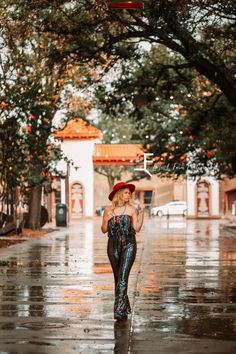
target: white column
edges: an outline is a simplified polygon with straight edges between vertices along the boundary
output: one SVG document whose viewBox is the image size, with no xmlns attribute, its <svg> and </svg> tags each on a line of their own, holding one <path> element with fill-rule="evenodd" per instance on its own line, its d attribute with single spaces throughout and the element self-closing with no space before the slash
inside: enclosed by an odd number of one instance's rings
<svg viewBox="0 0 236 354">
<path fill-rule="evenodd" d="M 219 185 L 219 181 L 218 181 L 214 179 L 210 179 L 211 187 L 211 212 L 212 216 L 217 217 L 219 217 L 220 213 L 219 206 L 220 198 Z"/>
<path fill-rule="evenodd" d="M 188 179 L 187 180 L 187 216 L 190 217 L 194 217 L 196 216 L 195 203 L 195 185 L 196 185 L 195 181 Z"/>
<path fill-rule="evenodd" d="M 60 183 L 61 181 L 61 203 L 65 204 L 64 203 L 66 202 L 65 189 L 65 179 L 61 179 Z"/>
</svg>

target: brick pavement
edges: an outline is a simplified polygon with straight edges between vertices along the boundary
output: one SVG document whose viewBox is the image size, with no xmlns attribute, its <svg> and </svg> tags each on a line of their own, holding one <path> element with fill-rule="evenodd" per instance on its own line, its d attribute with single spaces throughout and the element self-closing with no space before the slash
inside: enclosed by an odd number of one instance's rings
<svg viewBox="0 0 236 354">
<path fill-rule="evenodd" d="M 145 225 L 138 237 L 138 250 L 137 257 L 130 276 L 129 295 L 134 310 L 130 319 L 122 323 L 116 323 L 113 319 L 113 302 L 114 296 L 113 277 L 106 253 L 106 236 L 100 232 L 100 218 L 93 220 L 81 221 L 65 229 L 61 229 L 38 240 L 29 241 L 0 250 L 0 353 L 8 354 L 23 353 L 69 354 L 74 353 L 122 353 L 143 354 L 147 353 L 174 354 L 214 354 L 228 354 L 236 351 L 235 303 L 236 263 L 236 246 L 232 237 L 219 233 L 219 221 L 188 221 L 176 218 L 168 221 L 164 218 L 146 219 Z"/>
</svg>

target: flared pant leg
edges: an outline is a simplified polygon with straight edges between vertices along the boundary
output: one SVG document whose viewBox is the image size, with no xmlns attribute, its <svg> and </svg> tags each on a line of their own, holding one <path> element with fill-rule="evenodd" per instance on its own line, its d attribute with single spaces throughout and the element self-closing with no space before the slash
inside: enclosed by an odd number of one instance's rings
<svg viewBox="0 0 236 354">
<path fill-rule="evenodd" d="M 128 285 L 128 280 L 130 272 L 136 256 L 137 247 L 136 244 L 136 240 L 134 236 L 132 237 L 119 236 L 117 237 L 108 237 L 108 245 L 107 249 L 108 257 L 110 261 L 112 268 L 114 276 L 115 284 L 115 291 L 114 314 L 114 319 L 121 319 L 127 316 L 131 311 L 130 305 L 127 293 Z"/>
</svg>

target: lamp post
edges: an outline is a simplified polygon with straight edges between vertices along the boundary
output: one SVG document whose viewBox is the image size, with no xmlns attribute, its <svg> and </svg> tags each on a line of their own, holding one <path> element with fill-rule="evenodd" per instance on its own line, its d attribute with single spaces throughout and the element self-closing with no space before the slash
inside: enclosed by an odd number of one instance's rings
<svg viewBox="0 0 236 354">
<path fill-rule="evenodd" d="M 66 203 L 68 209 L 69 207 L 69 184 L 70 168 L 70 164 L 68 160 L 67 163 L 66 169 L 65 184 L 65 201 Z M 69 211 L 68 213 L 68 223 L 69 221 Z"/>
<path fill-rule="evenodd" d="M 108 8 L 111 9 L 142 9 L 144 6 L 144 2 L 142 1 L 107 1 Z"/>
</svg>

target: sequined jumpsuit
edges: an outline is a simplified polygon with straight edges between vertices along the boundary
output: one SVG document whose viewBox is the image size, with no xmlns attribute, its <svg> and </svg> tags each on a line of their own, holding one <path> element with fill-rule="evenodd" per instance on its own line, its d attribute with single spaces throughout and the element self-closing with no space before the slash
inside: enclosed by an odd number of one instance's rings
<svg viewBox="0 0 236 354">
<path fill-rule="evenodd" d="M 135 235 L 136 233 L 132 225 L 132 216 L 125 214 L 120 215 L 115 215 L 109 219 L 108 224 L 108 244 L 107 249 L 108 257 L 110 261 L 114 275 L 115 285 L 114 319 L 120 320 L 127 317 L 128 314 L 131 313 L 131 309 L 130 304 L 127 293 L 128 283 L 128 279 L 130 271 L 135 259 L 136 253 L 137 248 Z"/>
</svg>

